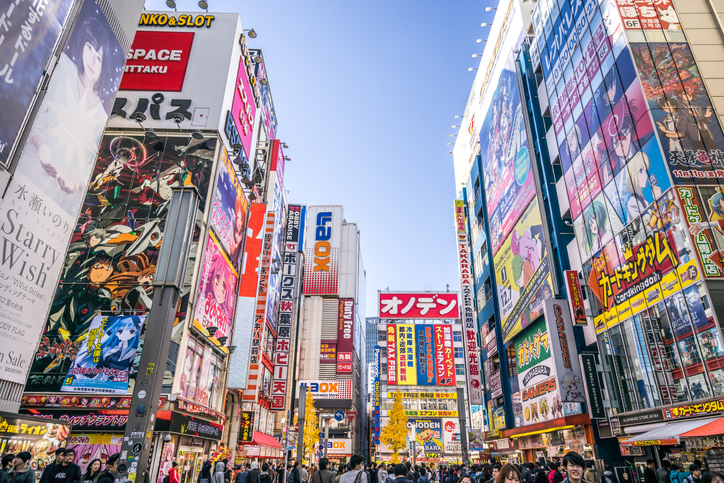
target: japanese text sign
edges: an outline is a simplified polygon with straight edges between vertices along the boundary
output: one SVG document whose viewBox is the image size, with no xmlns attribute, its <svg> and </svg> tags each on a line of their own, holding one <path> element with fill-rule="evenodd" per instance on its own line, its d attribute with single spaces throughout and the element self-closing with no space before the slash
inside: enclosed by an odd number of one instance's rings
<svg viewBox="0 0 724 483">
<path fill-rule="evenodd" d="M 352 374 L 353 337 L 354 333 L 354 307 L 355 303 L 354 299 L 339 299 L 338 320 L 337 343 L 337 374 Z"/>
<path fill-rule="evenodd" d="M 458 302 L 458 294 L 453 292 L 433 293 L 411 293 L 379 292 L 379 317 L 383 319 L 456 319 L 460 317 Z"/>
</svg>

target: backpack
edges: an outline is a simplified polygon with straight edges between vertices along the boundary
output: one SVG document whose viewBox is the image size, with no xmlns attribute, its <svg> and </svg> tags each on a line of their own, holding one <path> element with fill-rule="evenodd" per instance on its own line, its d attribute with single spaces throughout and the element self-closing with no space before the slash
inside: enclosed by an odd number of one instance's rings
<svg viewBox="0 0 724 483">
<path fill-rule="evenodd" d="M 162 483 L 170 483 L 170 480 L 168 475 L 164 476 L 164 477 L 162 481 Z"/>
<path fill-rule="evenodd" d="M 614 483 L 612 479 L 608 476 L 604 474 L 603 480 L 605 481 L 602 483 Z"/>
<path fill-rule="evenodd" d="M 287 483 L 297 483 L 296 473 L 293 469 L 289 474 L 287 478 Z"/>
<path fill-rule="evenodd" d="M 259 476 L 259 483 L 271 483 L 271 479 L 269 474 L 265 472 L 262 472 Z"/>
</svg>

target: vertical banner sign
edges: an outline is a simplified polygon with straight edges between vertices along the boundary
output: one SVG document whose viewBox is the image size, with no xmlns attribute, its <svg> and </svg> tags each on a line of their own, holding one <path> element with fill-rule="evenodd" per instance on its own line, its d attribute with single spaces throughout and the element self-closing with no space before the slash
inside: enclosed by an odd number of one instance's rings
<svg viewBox="0 0 724 483">
<path fill-rule="evenodd" d="M 435 358 L 436 385 L 441 386 L 455 386 L 456 384 L 454 365 L 454 359 L 452 333 L 452 327 L 448 325 L 437 324 L 433 326 Z"/>
<path fill-rule="evenodd" d="M 473 300 L 474 294 L 473 278 L 470 261 L 470 254 L 468 238 L 466 233 L 457 233 L 458 243 L 460 278 L 462 305 L 462 316 L 467 375 L 469 405 L 483 405 L 482 388 L 478 356 L 477 329 L 476 317 Z"/>
<path fill-rule="evenodd" d="M 274 371 L 272 387 L 272 397 L 271 410 L 284 410 L 286 398 L 288 369 L 291 350 L 291 338 L 294 301 L 298 269 L 299 255 L 297 251 L 299 236 L 299 224 L 301 216 L 301 206 L 292 204 L 288 209 L 288 222 L 285 235 L 284 256 L 281 281 L 279 313 L 277 327 L 277 335 L 274 359 Z M 289 230 L 291 225 L 296 225 L 296 229 Z"/>
<path fill-rule="evenodd" d="M 243 442 L 253 442 L 254 424 L 254 411 L 242 411 L 240 414 L 240 429 L 239 440 Z"/>
<path fill-rule="evenodd" d="M 396 324 L 388 324 L 386 329 L 387 339 L 386 350 L 387 348 L 387 385 L 398 385 L 397 349 Z"/>
<path fill-rule="evenodd" d="M 252 401 L 256 402 L 257 398 L 262 353 L 261 346 L 264 332 L 265 324 L 267 301 L 267 293 L 271 260 L 276 213 L 272 212 L 267 213 L 265 232 L 262 247 L 260 264 L 259 269 L 259 281 L 256 296 L 256 312 L 254 320 L 247 386 L 242 397 L 243 401 Z"/>
<path fill-rule="evenodd" d="M 373 397 L 374 395 L 373 425 L 374 423 L 374 444 L 376 445 L 380 444 L 379 440 L 381 433 L 380 402 L 381 402 L 380 393 L 380 361 L 381 349 L 379 345 L 374 346 L 374 365 L 375 369 L 374 390 Z"/>
<path fill-rule="evenodd" d="M 308 208 L 310 216 L 309 235 L 310 242 L 305 251 L 305 268 L 303 289 L 305 295 L 334 295 L 338 293 L 340 246 L 341 242 L 342 210 L 341 206 L 312 206 Z"/>
<path fill-rule="evenodd" d="M 339 299 L 338 318 L 337 345 L 337 374 L 352 374 L 353 337 L 354 331 L 354 299 Z"/>
<path fill-rule="evenodd" d="M 576 325 L 587 325 L 587 320 L 583 300 L 583 296 L 577 270 L 568 270 L 564 272 L 572 313 Z"/>
<path fill-rule="evenodd" d="M 587 389 L 589 414 L 592 419 L 606 419 L 606 414 L 602 394 L 602 390 L 596 366 L 596 359 L 594 354 L 581 354 L 580 356 L 583 373 Z"/>
<path fill-rule="evenodd" d="M 456 231 L 459 233 L 465 233 L 465 223 L 464 204 L 464 200 L 455 200 L 455 217 Z"/>
<path fill-rule="evenodd" d="M 566 302 L 558 299 L 545 300 L 544 309 L 545 319 L 548 325 L 548 333 L 553 335 L 549 338 L 552 354 L 554 359 L 559 388 L 561 402 L 584 402 L 585 398 L 582 378 L 575 343 L 570 313 Z"/>
<path fill-rule="evenodd" d="M 435 367 L 434 360 L 435 354 L 433 336 L 433 325 L 415 325 L 416 335 L 417 365 L 417 379 L 418 385 L 435 385 Z"/>
<path fill-rule="evenodd" d="M 410 324 L 397 324 L 397 343 L 398 365 L 398 385 L 417 385 L 417 380 L 416 361 L 415 352 L 414 325 Z"/>
</svg>

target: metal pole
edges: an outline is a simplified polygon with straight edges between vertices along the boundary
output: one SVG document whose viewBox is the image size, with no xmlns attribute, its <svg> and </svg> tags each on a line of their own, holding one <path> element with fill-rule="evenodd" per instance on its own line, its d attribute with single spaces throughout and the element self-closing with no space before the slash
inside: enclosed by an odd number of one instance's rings
<svg viewBox="0 0 724 483">
<path fill-rule="evenodd" d="M 297 443 L 297 460 L 301 466 L 303 458 L 304 427 L 304 420 L 307 387 L 303 385 L 300 389 L 298 408 L 298 421 L 299 429 Z"/>
<path fill-rule="evenodd" d="M 416 465 L 416 440 L 413 440 L 412 443 L 412 464 L 413 466 Z"/>
<path fill-rule="evenodd" d="M 461 444 L 462 460 L 463 464 L 467 466 L 469 464 L 468 453 L 467 428 L 466 421 L 466 404 L 464 398 L 464 389 L 458 386 L 457 391 L 457 403 L 458 409 L 461 440 Z"/>
<path fill-rule="evenodd" d="M 289 453 L 288 448 L 289 444 L 290 424 L 293 411 L 288 409 L 285 423 L 286 425 L 286 429 L 283 440 L 284 442 L 284 459 L 283 478 L 282 483 L 286 483 L 287 479 L 287 475 L 288 457 Z"/>
<path fill-rule="evenodd" d="M 147 328 L 142 352 L 121 450 L 121 459 L 118 466 L 119 480 L 134 482 L 139 475 L 143 478 L 147 477 L 152 438 L 174 322 L 180 290 L 184 281 L 199 199 L 195 188 L 174 189 L 169 209 L 166 224 L 166 230 L 158 259 L 152 307 L 146 323 Z"/>
<path fill-rule="evenodd" d="M 329 424 L 330 420 L 329 418 L 325 418 L 324 441 L 324 457 L 328 457 L 328 449 L 329 429 Z"/>
</svg>

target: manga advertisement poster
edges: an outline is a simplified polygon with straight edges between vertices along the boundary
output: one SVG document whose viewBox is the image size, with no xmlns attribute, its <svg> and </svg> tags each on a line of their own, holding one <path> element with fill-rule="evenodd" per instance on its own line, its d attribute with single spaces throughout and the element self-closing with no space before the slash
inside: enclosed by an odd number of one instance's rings
<svg viewBox="0 0 724 483">
<path fill-rule="evenodd" d="M 107 135 L 103 139 L 82 210 L 72 235 L 60 280 L 41 341 L 32 363 L 26 391 L 60 392 L 71 365 L 75 362 L 96 315 L 143 315 L 152 307 L 153 281 L 159 251 L 163 242 L 166 218 L 173 188 L 181 186 L 196 186 L 200 196 L 199 211 L 205 209 L 216 144 L 215 139 L 197 140 L 191 137 L 173 137 L 148 140 L 140 136 Z M 195 233 L 190 253 L 191 257 L 177 312 L 177 321 L 185 319 L 190 288 L 190 276 L 194 269 L 198 239 Z M 144 342 L 141 335 L 139 350 Z"/>
<path fill-rule="evenodd" d="M 63 267 L 63 257 L 72 234 L 96 157 L 98 146 L 122 72 L 125 56 L 107 21 L 94 0 L 83 2 L 49 81 L 46 94 L 40 105 L 15 171 L 0 209 L 0 218 L 6 249 L 11 249 L 13 255 L 2 258 L 2 273 L 8 276 L 0 284 L 0 290 L 7 292 L 12 286 L 12 292 L 5 295 L 0 320 L 8 329 L 0 332 L 0 353 L 14 352 L 0 363 L 0 369 L 7 379 L 22 384 L 28 378 L 27 370 L 37 345 L 37 334 L 42 332 L 42 325 Z M 29 40 L 23 36 L 7 37 L 0 51 L 0 55 L 9 55 L 4 49 L 36 46 L 43 36 L 37 31 L 38 36 Z M 38 45 L 38 55 L 20 56 L 20 52 L 9 54 L 12 59 L 17 54 L 24 71 L 34 64 L 40 74 L 47 64 L 41 58 L 47 56 Z M 13 18 L 19 22 L 13 25 L 27 33 L 33 29 L 28 9 L 29 1 L 17 10 L 28 18 Z M 4 115 L 1 124 L 15 132 L 18 126 L 17 110 Z M 2 69 L 3 95 L 15 97 L 7 83 L 10 67 L 7 63 Z M 8 106 L 25 110 L 30 99 L 19 95 L 19 104 L 4 97 Z M 38 84 L 29 78 L 17 77 L 16 82 L 33 91 Z M 57 7 L 57 14 L 63 19 L 66 14 L 61 12 L 72 2 L 42 2 Z M 23 370 L 8 364 L 10 359 L 24 361 Z M 57 35 L 51 27 L 49 40 Z M 52 17 L 53 9 L 42 13 Z M 37 10 L 34 19 L 40 21 Z M 9 147 L 0 152 L 8 154 Z M 36 1 L 31 8 L 39 8 Z"/>
<path fill-rule="evenodd" d="M 503 242 L 535 194 L 535 186 L 520 97 L 514 63 L 512 55 L 501 72 L 499 80 L 481 129 L 480 141 L 491 238 L 493 254 L 497 254 Z"/>
<path fill-rule="evenodd" d="M 220 148 L 220 161 L 217 174 L 215 193 L 210 215 L 211 225 L 214 229 L 220 242 L 230 257 L 232 264 L 235 268 L 239 266 L 242 250 L 248 204 L 225 147 Z"/>
<path fill-rule="evenodd" d="M 2 87 L 0 91 L 0 103 L 3 107 L 3 116 L 0 125 L 0 164 L 7 168 L 9 164 L 11 151 L 27 113 L 35 96 L 37 88 L 62 30 L 66 23 L 73 0 L 47 0 L 43 2 L 6 2 L 2 8 L 2 34 L 5 40 L 0 46 L 0 80 Z"/>
<path fill-rule="evenodd" d="M 199 288 L 194 313 L 194 322 L 205 328 L 216 327 L 215 338 L 230 337 L 235 308 L 238 273 L 226 255 L 220 247 L 215 235 L 209 231 L 201 272 Z"/>
<path fill-rule="evenodd" d="M 129 377 L 135 359 L 146 315 L 134 316 L 130 315 L 112 316 L 97 315 L 92 321 L 88 329 L 88 334 L 78 350 L 76 357 L 69 369 L 60 391 L 69 392 L 95 392 L 126 395 L 128 389 Z"/>
<path fill-rule="evenodd" d="M 79 465 L 83 475 L 90 465 L 97 460 L 101 463 L 101 468 L 103 468 L 109 456 L 113 455 L 120 452 L 122 443 L 122 436 L 117 436 L 109 434 L 87 433 L 88 434 L 80 433 L 69 437 L 66 448 L 75 450 L 76 455 L 75 464 Z"/>
<path fill-rule="evenodd" d="M 507 342 L 543 313 L 543 300 L 553 297 L 553 289 L 547 252 L 538 202 L 534 198 L 495 257 L 496 276 L 501 317 L 501 330 L 504 342 Z"/>
<path fill-rule="evenodd" d="M 442 419 L 409 419 L 407 425 L 411 433 L 410 438 L 415 440 L 418 446 L 424 449 L 424 453 L 443 453 L 443 440 Z"/>
<path fill-rule="evenodd" d="M 634 44 L 631 47 L 645 95 L 651 110 L 658 136 L 665 153 L 671 175 L 675 184 L 717 185 L 724 176 L 724 136 L 719 122 L 713 110 L 712 102 L 706 90 L 688 44 L 687 43 L 660 43 Z"/>
</svg>

